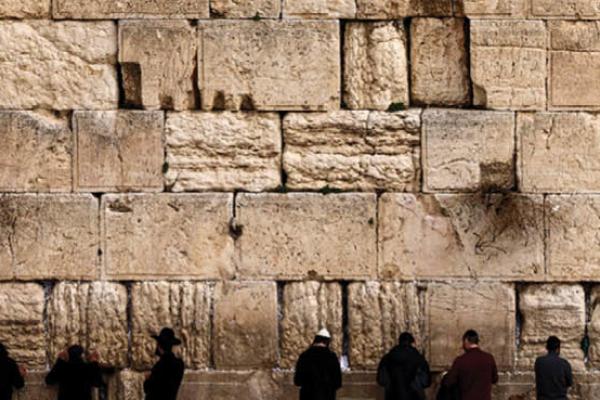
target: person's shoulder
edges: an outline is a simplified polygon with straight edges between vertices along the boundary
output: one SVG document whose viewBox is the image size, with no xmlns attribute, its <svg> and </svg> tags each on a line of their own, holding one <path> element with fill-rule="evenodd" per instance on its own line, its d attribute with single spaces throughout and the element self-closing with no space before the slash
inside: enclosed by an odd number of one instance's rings
<svg viewBox="0 0 600 400">
<path fill-rule="evenodd" d="M 571 368 L 571 366 L 570 362 L 566 359 L 562 357 L 559 358 L 559 359 L 562 365 L 565 367 Z"/>
</svg>

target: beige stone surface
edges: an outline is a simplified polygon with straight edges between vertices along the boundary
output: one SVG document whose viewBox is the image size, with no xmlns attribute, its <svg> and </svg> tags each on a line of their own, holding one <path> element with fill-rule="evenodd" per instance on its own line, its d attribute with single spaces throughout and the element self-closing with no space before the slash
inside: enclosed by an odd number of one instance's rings
<svg viewBox="0 0 600 400">
<path fill-rule="evenodd" d="M 600 181 L 597 173 L 600 169 L 600 162 L 597 157 L 600 152 L 600 117 L 594 114 L 582 113 L 556 112 L 552 113 L 521 114 L 518 116 L 519 164 L 519 186 L 522 191 L 543 193 L 552 192 L 600 192 Z"/>
<path fill-rule="evenodd" d="M 398 338 L 403 331 L 410 331 L 418 340 L 421 336 L 420 324 L 422 319 L 419 297 L 416 285 L 411 283 L 367 281 L 351 283 L 348 288 L 348 315 L 349 349 L 350 366 L 354 369 L 375 369 L 383 355 L 398 343 Z M 423 343 L 417 343 L 420 349 Z"/>
<path fill-rule="evenodd" d="M 589 311 L 590 313 L 587 328 L 587 332 L 590 338 L 589 359 L 593 366 L 596 367 L 600 364 L 600 286 L 597 285 L 592 287 L 590 295 Z"/>
<path fill-rule="evenodd" d="M 210 9 L 211 17 L 224 18 L 278 18 L 281 11 L 281 0 L 212 0 L 210 3 Z"/>
<path fill-rule="evenodd" d="M 361 19 L 393 19 L 417 16 L 451 16 L 453 11 L 452 0 L 357 0 L 357 17 Z"/>
<path fill-rule="evenodd" d="M 98 352 L 101 363 L 117 367 L 126 367 L 128 362 L 127 291 L 125 286 L 115 283 L 104 282 L 78 283 L 59 282 L 53 289 L 48 304 L 48 327 L 50 340 L 49 353 L 52 363 L 61 351 L 74 344 L 79 344 L 87 350 L 94 350 Z"/>
<path fill-rule="evenodd" d="M 144 373 L 134 371 L 130 369 L 125 369 L 118 372 L 109 383 L 108 395 L 110 399 L 121 400 L 143 400 L 144 398 L 143 383 L 145 378 Z"/>
<path fill-rule="evenodd" d="M 239 194 L 236 203 L 236 222 L 244 230 L 237 242 L 237 263 L 239 277 L 256 279 L 269 278 L 296 280 L 311 277 L 354 279 L 375 277 L 376 273 L 376 240 L 375 236 L 376 216 L 376 196 L 369 194 L 338 194 L 326 195 L 303 193 L 295 194 Z"/>
<path fill-rule="evenodd" d="M 544 276 L 544 260 L 543 197 L 505 194 L 439 195 L 383 194 L 379 203 L 379 274 L 381 278 L 422 279 L 437 279 L 453 277 L 478 278 L 491 277 L 509 280 L 536 280 Z"/>
<path fill-rule="evenodd" d="M 485 18 L 485 17 L 492 18 L 523 17 L 528 14 L 530 4 L 530 0 L 456 0 L 455 5 L 455 14 L 462 15 L 470 17 Z"/>
<path fill-rule="evenodd" d="M 328 19 L 353 19 L 356 14 L 356 4 L 354 0 L 283 0 L 283 17 L 288 18 Z"/>
<path fill-rule="evenodd" d="M 186 18 L 190 19 L 199 18 L 209 18 L 209 0 L 130 0 L 118 1 L 110 0 L 53 0 L 53 17 L 58 18 L 91 19 L 112 19 L 135 18 Z"/>
<path fill-rule="evenodd" d="M 92 279 L 98 277 L 98 256 L 99 245 L 98 202 L 92 195 L 25 195 L 0 195 L 0 277 L 5 278 L 15 278 L 23 280 L 44 279 Z"/>
<path fill-rule="evenodd" d="M 152 110 L 161 109 L 169 109 L 180 110 L 195 108 L 196 102 L 194 90 L 197 44 L 195 27 L 185 20 L 171 21 L 123 21 L 119 23 L 119 60 L 123 83 L 122 83 L 126 104 Z"/>
<path fill-rule="evenodd" d="M 408 66 L 406 46 L 406 33 L 403 25 L 391 21 L 389 22 L 350 22 L 345 25 L 344 56 L 344 102 L 351 109 L 365 109 L 386 110 L 393 104 L 402 104 L 406 106 L 409 104 L 408 84 Z"/>
<path fill-rule="evenodd" d="M 410 110 L 405 112 L 390 113 L 362 111 L 340 111 L 332 113 L 288 114 L 284 120 L 284 136 L 285 144 L 283 160 L 283 167 L 287 175 L 286 186 L 294 190 L 333 188 L 345 190 L 369 190 L 382 189 L 402 191 L 417 191 L 420 185 L 420 166 L 421 110 Z"/>
<path fill-rule="evenodd" d="M 50 12 L 51 4 L 50 5 L 51 0 L 3 0 L 0 3 L 0 18 L 45 18 L 49 16 Z"/>
<path fill-rule="evenodd" d="M 337 391 L 337 399 L 344 400 L 384 400 L 383 388 L 379 387 L 376 383 L 376 374 L 371 371 L 348 371 L 343 374 L 342 379 L 343 383 L 342 387 Z M 293 385 L 293 373 L 289 372 L 280 372 L 275 374 L 277 381 L 281 388 L 281 397 L 271 397 L 280 400 L 286 400 L 293 399 L 298 397 L 298 388 Z"/>
<path fill-rule="evenodd" d="M 317 332 L 323 328 L 327 328 L 333 337 L 330 347 L 336 354 L 341 355 L 343 334 L 342 323 L 342 289 L 339 283 L 326 283 L 313 281 L 293 282 L 285 285 L 283 295 L 283 313 L 281 321 L 281 349 L 279 365 L 283 368 L 293 369 L 300 354 L 310 346 Z"/>
<path fill-rule="evenodd" d="M 277 288 L 275 282 L 230 282 L 217 283 L 214 296 L 213 337 L 213 358 L 217 369 L 235 369 L 270 368 L 274 366 L 277 358 L 278 336 Z"/>
<path fill-rule="evenodd" d="M 310 21 L 294 20 L 272 21 L 213 21 L 199 21 L 198 84 L 203 110 L 237 109 L 322 111 L 339 109 L 340 100 L 340 54 L 339 25 L 337 21 Z"/>
<path fill-rule="evenodd" d="M 531 0 L 531 14 L 537 17 L 554 18 L 552 17 L 561 18 L 578 18 L 585 19 L 600 18 L 600 5 L 594 0 L 568 0 L 564 1 L 546 0 Z"/>
<path fill-rule="evenodd" d="M 518 356 L 518 368 L 525 370 L 532 370 L 537 357 L 546 354 L 545 344 L 548 336 L 553 335 L 558 336 L 561 341 L 561 356 L 569 361 L 574 370 L 585 370 L 584 355 L 580 347 L 581 341 L 585 333 L 586 319 L 586 310 L 585 293 L 582 285 L 554 284 L 529 285 L 519 291 L 519 308 L 522 318 Z"/>
<path fill-rule="evenodd" d="M 509 190 L 514 187 L 515 168 L 514 161 L 515 142 L 514 137 L 515 118 L 513 113 L 503 112 L 464 110 L 428 109 L 423 113 L 423 190 L 427 192 L 443 191 L 471 192 Z"/>
<path fill-rule="evenodd" d="M 180 283 L 168 282 L 139 282 L 132 285 L 132 333 L 131 331 L 133 364 L 135 369 L 149 369 L 157 361 L 154 354 L 156 347 L 156 341 L 150 336 L 158 334 L 163 327 L 171 327 L 182 341 L 182 345 L 175 350 L 181 354 L 187 368 L 196 369 L 209 367 L 211 346 L 210 333 L 212 298 L 212 289 L 209 284 L 201 282 L 184 282 Z"/>
<path fill-rule="evenodd" d="M 473 101 L 476 106 L 495 109 L 538 110 L 546 108 L 546 58 L 547 34 L 546 27 L 543 21 L 486 20 L 472 20 L 470 25 L 471 39 L 471 77 L 473 84 Z"/>
<path fill-rule="evenodd" d="M 28 372 L 24 388 L 13 392 L 13 399 L 20 400 L 56 400 L 58 392 L 57 387 L 53 387 L 46 385 L 45 380 L 46 372 Z"/>
<path fill-rule="evenodd" d="M 71 190 L 72 184 L 71 174 L 73 147 L 73 138 L 66 118 L 57 118 L 48 113 L 17 111 L 5 111 L 0 113 L 0 141 L 3 146 L 3 158 L 0 170 L 0 191 L 35 192 L 67 192 Z"/>
<path fill-rule="evenodd" d="M 465 282 L 461 283 L 433 283 L 428 285 L 426 297 L 426 323 L 429 339 L 428 358 L 431 368 L 436 370 L 449 368 L 454 358 L 461 354 L 461 348 L 462 336 L 467 329 L 474 329 L 480 334 L 480 344 L 482 349 L 493 354 L 499 369 L 510 369 L 513 365 L 515 349 L 515 292 L 513 286 L 505 283 L 479 282 Z"/>
<path fill-rule="evenodd" d="M 207 190 L 230 191 L 238 189 L 253 191 L 273 190 L 281 184 L 281 154 L 282 142 L 280 117 L 274 113 L 208 113 L 199 113 L 168 113 L 166 127 L 166 159 L 168 167 L 166 174 L 166 185 L 176 192 L 185 191 Z"/>
<path fill-rule="evenodd" d="M 78 191 L 89 192 L 124 191 L 160 191 L 163 186 L 162 170 L 164 159 L 163 136 L 163 114 L 159 112 L 131 111 L 105 111 L 101 112 L 85 111 L 76 111 L 73 116 L 73 127 L 76 139 L 76 152 L 74 174 L 75 186 Z"/>
<path fill-rule="evenodd" d="M 229 235 L 229 222 L 232 217 L 233 199 L 231 194 L 174 194 L 140 195 L 107 195 L 103 197 L 104 257 L 106 276 L 112 279 L 172 279 L 203 278 L 210 279 L 231 278 L 233 274 L 233 240 Z"/>
<path fill-rule="evenodd" d="M 0 61 L 0 86 L 3 90 L 0 94 L 0 109 L 31 109 L 36 108 L 56 110 L 65 110 L 86 108 L 93 109 L 105 109 L 116 108 L 118 103 L 118 86 L 115 65 L 117 48 L 116 35 L 116 26 L 111 22 L 63 22 L 27 20 L 28 21 L 0 21 Z"/>
</svg>

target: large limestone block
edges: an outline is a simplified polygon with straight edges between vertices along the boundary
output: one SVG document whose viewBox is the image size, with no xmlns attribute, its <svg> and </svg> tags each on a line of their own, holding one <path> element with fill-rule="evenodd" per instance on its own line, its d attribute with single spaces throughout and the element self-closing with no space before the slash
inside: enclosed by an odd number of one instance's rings
<svg viewBox="0 0 600 400">
<path fill-rule="evenodd" d="M 3 0 L 0 4 L 0 18 L 22 18 L 26 19 L 33 18 L 44 18 L 49 17 L 51 5 L 51 0 Z"/>
<path fill-rule="evenodd" d="M 283 0 L 283 18 L 290 18 L 325 19 L 353 19 L 356 14 L 356 4 L 354 0 Z"/>
<path fill-rule="evenodd" d="M 281 0 L 212 0 L 210 3 L 210 11 L 211 17 L 224 18 L 278 18 L 281 11 Z"/>
<path fill-rule="evenodd" d="M 541 193 L 554 192 L 600 192 L 600 180 L 597 173 L 600 169 L 600 161 L 597 157 L 600 153 L 600 116 L 584 113 L 558 113 L 519 114 L 518 119 L 519 160 L 518 167 L 520 183 L 519 187 L 526 192 L 537 192 Z"/>
<path fill-rule="evenodd" d="M 115 64 L 117 51 L 116 28 L 113 22 L 60 22 L 27 20 L 29 21 L 0 21 L 0 61 L 0 88 L 0 109 L 29 109 L 38 108 L 55 110 L 88 109 L 107 109 L 116 108 L 118 104 L 118 88 Z"/>
<path fill-rule="evenodd" d="M 25 280 L 42 279 L 92 279 L 98 277 L 98 257 L 99 243 L 98 202 L 92 195 L 2 195 L 0 199 L 0 277 Z"/>
<path fill-rule="evenodd" d="M 0 112 L 0 141 L 3 147 L 2 164 L 0 171 L 0 191 L 25 192 L 69 192 L 72 186 L 71 177 L 73 146 L 72 134 L 65 118 L 57 118 L 49 113 L 14 111 Z"/>
<path fill-rule="evenodd" d="M 341 400 L 384 400 L 384 389 L 376 384 L 376 374 L 372 371 L 346 371 L 342 377 L 343 385 L 337 392 L 337 398 Z M 277 372 L 275 375 L 281 388 L 281 396 L 277 398 L 272 397 L 269 399 L 280 400 L 290 400 L 298 397 L 298 388 L 293 384 L 293 372 Z"/>
<path fill-rule="evenodd" d="M 455 106 L 468 104 L 470 100 L 470 83 L 468 75 L 468 58 L 465 37 L 465 20 L 461 18 L 414 18 L 410 24 L 411 46 L 411 102 L 422 104 L 433 104 Z"/>
<path fill-rule="evenodd" d="M 131 334 L 132 340 L 133 367 L 139 369 L 149 369 L 156 360 L 155 354 L 156 342 L 151 336 L 158 334 L 163 327 L 171 327 L 182 341 L 182 345 L 176 349 L 181 354 L 187 368 L 206 368 L 210 366 L 210 316 L 212 304 L 212 288 L 207 283 L 197 282 L 172 283 L 166 282 L 144 282 L 134 284 L 132 288 L 132 330 Z"/>
<path fill-rule="evenodd" d="M 411 332 L 418 342 L 417 346 L 422 346 L 420 323 L 422 319 L 419 303 L 419 296 L 416 285 L 411 283 L 369 281 L 352 283 L 348 287 L 348 318 L 350 366 L 354 369 L 371 369 L 376 368 L 382 356 L 398 343 L 398 339 L 401 333 L 405 331 Z"/>
<path fill-rule="evenodd" d="M 479 18 L 497 18 L 520 17 L 526 16 L 528 12 L 529 0 L 456 0 L 455 5 L 455 14 Z"/>
<path fill-rule="evenodd" d="M 118 1 L 110 0 L 53 0 L 53 18 L 91 19 L 113 19 L 136 18 L 185 18 L 192 19 L 209 17 L 209 0 L 130 0 Z"/>
<path fill-rule="evenodd" d="M 362 111 L 344 111 L 322 114 L 287 114 L 284 120 L 284 138 L 285 142 L 283 166 L 287 176 L 286 186 L 292 189 L 304 189 L 315 190 L 329 188 L 348 190 L 367 190 L 384 189 L 402 191 L 417 191 L 420 186 L 420 118 L 421 110 L 412 110 L 404 112 L 389 113 Z"/>
<path fill-rule="evenodd" d="M 325 283 L 313 281 L 293 282 L 285 285 L 283 295 L 283 314 L 281 322 L 281 345 L 280 366 L 284 368 L 294 368 L 296 362 L 301 353 L 308 348 L 317 332 L 323 328 L 327 328 L 332 335 L 331 349 L 341 356 L 343 331 L 342 322 L 342 287 L 337 283 Z"/>
<path fill-rule="evenodd" d="M 194 108 L 196 104 L 194 84 L 195 80 L 196 56 L 197 48 L 196 29 L 185 20 L 171 21 L 123 21 L 119 23 L 119 61 L 122 75 L 125 104 L 151 110 L 162 109 L 170 109 L 181 110 Z"/>
<path fill-rule="evenodd" d="M 54 287 L 48 304 L 48 325 L 50 341 L 49 352 L 52 360 L 62 351 L 71 345 L 78 344 L 89 350 L 94 350 L 98 352 L 101 363 L 120 368 L 128 365 L 127 289 L 123 285 L 106 282 L 80 283 L 82 284 L 61 282 Z"/>
<path fill-rule="evenodd" d="M 357 0 L 357 17 L 361 19 L 398 19 L 406 17 L 421 16 L 451 16 L 453 11 L 452 0 Z"/>
<path fill-rule="evenodd" d="M 277 288 L 275 282 L 237 282 L 231 281 L 218 283 L 215 290 L 213 326 L 213 356 L 215 364 L 218 369 L 248 369 L 264 367 L 269 368 L 273 367 L 277 358 L 278 336 Z"/>
<path fill-rule="evenodd" d="M 514 186 L 515 167 L 514 162 L 514 124 L 515 118 L 513 113 L 504 112 L 461 110 L 427 109 L 423 115 L 423 137 L 424 191 L 430 192 L 441 191 L 445 192 L 452 191 L 467 192 L 509 190 Z"/>
<path fill-rule="evenodd" d="M 474 329 L 480 334 L 480 344 L 483 350 L 490 352 L 494 356 L 499 369 L 512 369 L 515 350 L 515 322 L 516 318 L 515 293 L 512 285 L 502 283 L 470 282 L 454 283 L 433 283 L 428 286 L 426 298 L 426 314 L 425 323 L 427 327 L 429 339 L 428 358 L 432 369 L 437 370 L 449 368 L 454 358 L 461 354 L 462 336 L 467 329 Z"/>
<path fill-rule="evenodd" d="M 237 242 L 239 276 L 247 278 L 271 278 L 296 280 L 310 277 L 354 279 L 376 277 L 376 244 L 375 230 L 376 208 L 376 196 L 369 194 L 345 194 L 327 195 L 298 193 L 296 194 L 243 194 L 238 196 L 236 203 L 236 223 L 242 227 L 242 233 Z"/>
<path fill-rule="evenodd" d="M 76 150 L 74 174 L 75 186 L 78 191 L 94 192 L 143 190 L 148 191 L 162 191 L 162 170 L 164 159 L 163 136 L 163 114 L 159 112 L 131 111 L 76 111 L 73 116 L 73 126 L 76 137 Z"/>
<path fill-rule="evenodd" d="M 172 279 L 205 278 L 210 279 L 229 278 L 233 276 L 233 240 L 229 234 L 229 222 L 232 217 L 233 203 L 232 195 L 226 194 L 140 195 L 106 195 L 103 200 L 105 275 L 113 279 Z"/>
<path fill-rule="evenodd" d="M 525 370 L 532 370 L 537 357 L 546 354 L 545 346 L 547 338 L 551 335 L 558 336 L 561 340 L 561 356 L 567 359 L 575 370 L 585 370 L 584 357 L 580 344 L 585 333 L 586 317 L 586 306 L 584 288 L 580 285 L 550 284 L 528 286 L 519 291 L 519 308 L 522 318 L 522 324 L 520 332 L 518 359 L 518 367 Z"/>
<path fill-rule="evenodd" d="M 409 105 L 408 85 L 408 73 L 405 31 L 403 25 L 396 22 L 351 22 L 345 25 L 344 58 L 344 100 L 349 109 L 367 109 L 386 110 L 393 104 Z"/>
<path fill-rule="evenodd" d="M 421 279 L 438 279 L 442 277 L 469 277 L 474 278 L 491 277 L 509 280 L 533 280 L 543 278 L 544 271 L 543 196 L 532 196 L 493 194 L 454 195 L 450 194 L 436 195 L 384 194 L 379 201 L 379 273 L 382 278 Z"/>
<path fill-rule="evenodd" d="M 223 109 L 232 110 L 244 109 L 269 110 L 334 110 L 339 108 L 340 98 L 340 61 L 339 26 L 338 21 L 309 21 L 295 20 L 273 21 L 212 21 L 199 22 L 198 82 L 203 110 Z"/>
<path fill-rule="evenodd" d="M 474 105 L 488 108 L 499 109 L 539 110 L 546 108 L 546 55 L 547 37 L 546 27 L 543 21 L 486 20 L 471 20 L 471 77 L 473 84 Z"/>
<path fill-rule="evenodd" d="M 531 0 L 531 14 L 537 17 L 550 18 L 574 18 L 589 19 L 600 18 L 600 4 L 595 0 L 568 0 L 564 1 L 546 0 Z"/>
<path fill-rule="evenodd" d="M 278 188 L 281 181 L 280 171 L 281 161 L 281 124 L 279 116 L 274 113 L 209 113 L 168 113 L 166 127 L 166 157 L 168 169 L 166 173 L 166 184 L 174 192 L 204 190 L 232 191 L 237 190 L 261 191 Z"/>
<path fill-rule="evenodd" d="M 193 371 L 186 374 L 178 398 L 182 400 L 202 400 L 207 399 L 230 400 L 236 400 L 242 398 L 249 400 L 262 400 L 264 399 L 275 400 L 291 399 L 282 395 L 279 380 L 281 373 L 265 370 L 253 370 L 251 371 Z"/>
</svg>

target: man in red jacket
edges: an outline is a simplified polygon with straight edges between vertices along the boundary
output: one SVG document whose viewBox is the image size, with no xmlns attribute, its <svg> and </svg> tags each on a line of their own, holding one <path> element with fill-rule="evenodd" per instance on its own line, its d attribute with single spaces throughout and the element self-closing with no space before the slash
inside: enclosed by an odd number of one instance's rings
<svg viewBox="0 0 600 400">
<path fill-rule="evenodd" d="M 493 356 L 483 351 L 479 348 L 479 337 L 476 331 L 472 330 L 468 330 L 463 336 L 463 347 L 466 353 L 456 358 L 448 374 L 444 377 L 443 384 L 448 387 L 457 385 L 461 400 L 491 400 L 492 385 L 498 382 L 498 374 L 496 364 Z"/>
</svg>

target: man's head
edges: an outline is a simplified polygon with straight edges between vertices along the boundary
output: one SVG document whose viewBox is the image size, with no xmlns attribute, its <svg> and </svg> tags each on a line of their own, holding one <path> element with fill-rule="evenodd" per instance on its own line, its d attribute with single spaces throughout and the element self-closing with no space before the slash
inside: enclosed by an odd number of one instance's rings
<svg viewBox="0 0 600 400">
<path fill-rule="evenodd" d="M 156 355 L 160 355 L 166 353 L 168 353 L 172 351 L 173 346 L 180 345 L 182 341 L 176 337 L 174 332 L 171 328 L 165 327 L 160 331 L 159 335 L 153 335 L 152 337 L 156 340 L 157 344 L 156 351 Z"/>
<path fill-rule="evenodd" d="M 478 333 L 474 330 L 468 330 L 464 333 L 463 338 L 463 348 L 466 350 L 473 348 L 478 347 L 479 343 L 479 337 Z"/>
<path fill-rule="evenodd" d="M 398 342 L 400 346 L 410 346 L 414 344 L 415 340 L 413 336 L 408 332 L 402 332 L 399 337 L 399 338 Z"/>
<path fill-rule="evenodd" d="M 550 336 L 547 340 L 546 345 L 546 349 L 547 349 L 549 353 L 560 353 L 560 350 L 561 342 L 559 338 L 555 336 Z"/>
<path fill-rule="evenodd" d="M 331 336 L 328 330 L 326 329 L 321 329 L 315 336 L 314 340 L 313 341 L 313 345 L 328 347 L 331 341 Z"/>
<path fill-rule="evenodd" d="M 81 361 L 83 358 L 84 348 L 79 345 L 72 345 L 67 349 L 68 359 L 70 362 L 74 362 Z"/>
</svg>

